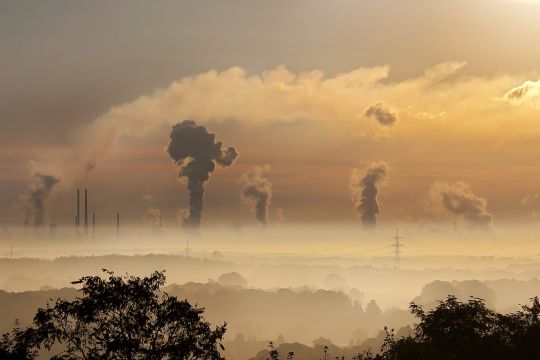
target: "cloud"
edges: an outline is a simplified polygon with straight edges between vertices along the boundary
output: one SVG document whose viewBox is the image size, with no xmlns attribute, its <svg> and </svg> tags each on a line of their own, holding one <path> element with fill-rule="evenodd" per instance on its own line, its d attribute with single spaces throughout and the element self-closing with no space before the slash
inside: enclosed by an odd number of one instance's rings
<svg viewBox="0 0 540 360">
<path fill-rule="evenodd" d="M 220 141 L 216 142 L 214 133 L 209 133 L 205 127 L 196 125 L 195 121 L 185 120 L 183 122 L 173 126 L 170 136 L 170 142 L 167 148 L 167 152 L 174 161 L 180 167 L 179 178 L 188 178 L 189 206 L 189 215 L 184 224 L 191 226 L 198 227 L 202 218 L 203 204 L 203 200 L 205 192 L 205 184 L 209 179 L 210 175 L 215 169 L 216 164 L 224 167 L 228 167 L 232 165 L 238 156 L 237 150 L 233 147 L 223 148 Z"/>
<path fill-rule="evenodd" d="M 172 125 L 178 119 L 194 119 L 203 124 L 233 120 L 246 126 L 261 126 L 279 123 L 283 124 L 294 123 L 301 119 L 313 122 L 349 123 L 361 126 L 361 135 L 377 137 L 382 129 L 364 117 L 365 109 L 377 101 L 390 101 L 398 106 L 400 102 L 410 107 L 412 102 L 409 98 L 426 99 L 417 93 L 428 91 L 433 94 L 432 87 L 460 69 L 465 63 L 448 62 L 427 70 L 424 75 L 395 84 L 384 84 L 380 82 L 389 76 L 390 68 L 386 66 L 358 69 L 328 77 L 318 70 L 294 73 L 282 66 L 257 74 L 248 74 L 243 68 L 235 67 L 219 72 L 214 70 L 175 81 L 166 87 L 127 103 L 116 106 L 100 116 L 88 127 L 81 131 L 80 144 L 81 170 L 86 174 L 92 171 L 122 137 L 143 137 L 167 124 Z M 431 112 L 422 106 L 416 110 Z"/>
<path fill-rule="evenodd" d="M 393 126 L 397 120 L 397 116 L 390 108 L 385 105 L 381 103 L 376 104 L 371 106 L 366 110 L 365 115 L 366 117 L 373 118 L 382 126 Z"/>
<path fill-rule="evenodd" d="M 455 183 L 437 182 L 430 187 L 429 197 L 431 205 L 436 208 L 441 207 L 451 214 L 462 217 L 471 227 L 482 229 L 490 229 L 493 221 L 493 215 L 487 210 L 487 200 L 475 195 L 469 184 L 460 181 Z"/>
<path fill-rule="evenodd" d="M 255 167 L 250 171 L 242 175 L 241 180 L 244 184 L 241 195 L 242 202 L 252 206 L 255 213 L 256 218 L 261 224 L 266 225 L 268 222 L 268 212 L 272 197 L 272 185 L 269 180 L 264 175 L 270 171 L 270 165 L 266 165 L 262 167 Z"/>
<path fill-rule="evenodd" d="M 526 103 L 532 100 L 537 100 L 540 94 L 540 81 L 531 81 L 527 80 L 520 85 L 513 88 L 504 95 L 505 99 L 513 103 L 520 104 Z"/>
<path fill-rule="evenodd" d="M 387 164 L 381 160 L 376 162 L 366 163 L 357 168 L 354 168 L 351 174 L 349 186 L 351 192 L 351 196 L 354 206 L 354 211 L 361 216 L 362 221 L 365 227 L 374 227 L 376 224 L 376 218 L 382 208 L 378 198 L 379 188 L 385 179 L 389 169 Z"/>
</svg>

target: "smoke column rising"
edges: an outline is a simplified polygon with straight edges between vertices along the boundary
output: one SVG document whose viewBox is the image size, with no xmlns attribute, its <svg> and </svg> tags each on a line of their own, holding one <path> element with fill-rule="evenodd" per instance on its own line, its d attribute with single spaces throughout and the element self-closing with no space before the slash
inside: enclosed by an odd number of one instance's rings
<svg viewBox="0 0 540 360">
<path fill-rule="evenodd" d="M 451 184 L 444 182 L 437 182 L 432 185 L 430 189 L 430 198 L 433 203 L 442 205 L 444 209 L 455 215 L 461 216 L 465 220 L 473 227 L 481 229 L 490 229 L 493 219 L 493 215 L 487 210 L 487 200 L 476 195 L 473 191 L 469 184 L 460 181 Z"/>
<path fill-rule="evenodd" d="M 46 210 L 45 203 L 55 185 L 61 181 L 54 176 L 38 173 L 34 173 L 32 177 L 33 180 L 28 190 L 27 194 L 22 195 L 19 199 L 23 206 L 25 213 L 24 226 L 28 225 L 33 218 L 33 225 L 37 227 L 42 225 L 45 215 Z"/>
<path fill-rule="evenodd" d="M 376 224 L 376 217 L 380 212 L 381 206 L 378 199 L 379 187 L 386 177 L 388 170 L 388 165 L 382 161 L 362 164 L 360 168 L 354 168 L 352 172 L 349 185 L 351 192 L 351 196 L 354 206 L 354 211 L 360 215 L 364 226 L 368 228 L 373 228 Z"/>
<path fill-rule="evenodd" d="M 241 198 L 244 203 L 252 205 L 257 219 L 261 224 L 266 225 L 268 222 L 268 212 L 272 196 L 272 185 L 268 179 L 264 176 L 270 169 L 269 165 L 265 165 L 264 167 L 255 167 L 249 172 L 242 175 L 241 179 L 244 183 L 242 191 Z"/>
<path fill-rule="evenodd" d="M 184 220 L 184 225 L 198 227 L 202 218 L 204 191 L 205 182 L 209 180 L 210 175 L 215 169 L 216 163 L 224 167 L 228 167 L 232 165 L 238 156 L 238 153 L 234 147 L 222 148 L 222 142 L 216 142 L 214 134 L 208 132 L 206 128 L 198 125 L 194 121 L 186 120 L 181 123 L 174 125 L 170 137 L 170 142 L 167 149 L 169 155 L 180 168 L 179 177 L 186 177 L 188 180 L 189 204 L 189 216 Z"/>
</svg>

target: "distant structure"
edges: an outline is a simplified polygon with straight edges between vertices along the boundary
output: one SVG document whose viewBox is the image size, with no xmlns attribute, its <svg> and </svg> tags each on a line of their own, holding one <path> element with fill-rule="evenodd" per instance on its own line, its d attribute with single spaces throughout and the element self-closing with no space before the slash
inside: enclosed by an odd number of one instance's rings
<svg viewBox="0 0 540 360">
<path fill-rule="evenodd" d="M 84 220 L 85 232 L 85 236 L 88 236 L 88 191 L 86 188 L 84 191 Z"/>
<path fill-rule="evenodd" d="M 117 239 L 119 239 L 120 231 L 120 214 L 118 211 L 116 219 L 117 221 L 116 220 L 117 230 Z"/>
<path fill-rule="evenodd" d="M 80 225 L 80 191 L 81 190 L 77 189 L 76 202 L 76 209 L 75 226 L 78 228 Z"/>
<path fill-rule="evenodd" d="M 395 241 L 391 245 L 394 249 L 393 253 L 394 255 L 394 269 L 398 269 L 400 265 L 401 259 L 401 255 L 402 253 L 401 248 L 405 246 L 400 240 L 404 239 L 403 238 L 403 237 L 399 235 L 399 230 L 400 229 L 396 228 L 396 232 L 392 239 Z"/>
<path fill-rule="evenodd" d="M 95 239 L 95 235 L 96 221 L 96 216 L 94 212 L 92 215 L 92 235 Z"/>
</svg>

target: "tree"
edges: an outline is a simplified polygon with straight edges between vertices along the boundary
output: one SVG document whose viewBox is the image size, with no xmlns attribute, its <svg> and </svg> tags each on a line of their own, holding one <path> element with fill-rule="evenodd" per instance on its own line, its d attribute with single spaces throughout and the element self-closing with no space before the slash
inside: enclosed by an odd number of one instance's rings
<svg viewBox="0 0 540 360">
<path fill-rule="evenodd" d="M 33 345 L 34 341 L 33 334 L 32 332 L 20 329 L 18 321 L 15 321 L 15 328 L 9 333 L 3 334 L 0 340 L 0 359 L 9 360 L 29 360 L 34 359 L 37 355 L 37 351 Z"/>
<path fill-rule="evenodd" d="M 73 360 L 78 359 L 90 360 L 107 359 L 130 360 L 141 359 L 222 360 L 218 347 L 223 348 L 221 341 L 226 329 L 226 323 L 213 329 L 202 317 L 203 309 L 191 305 L 185 300 L 181 300 L 158 291 L 165 283 L 165 272 L 155 272 L 146 278 L 115 276 L 113 272 L 103 270 L 109 276 L 105 280 L 98 276 L 86 276 L 72 283 L 82 285 L 81 296 L 72 301 L 59 299 L 51 306 L 38 310 L 34 318 L 34 326 L 24 331 L 25 336 L 33 339 L 33 347 L 51 349 L 54 344 L 60 344 L 63 350 L 51 358 L 56 360 L 65 359 Z"/>
<path fill-rule="evenodd" d="M 502 360 L 525 359 L 535 360 L 540 359 L 540 350 L 537 344 L 540 337 L 540 303 L 537 297 L 531 299 L 532 306 L 522 306 L 522 311 L 510 314 L 500 314 L 486 307 L 484 300 L 472 297 L 468 302 L 459 302 L 455 296 L 448 296 L 445 301 L 441 301 L 435 309 L 425 311 L 421 306 L 411 303 L 411 313 L 419 319 L 419 323 L 415 325 L 415 335 L 395 340 L 392 331 L 388 332 L 381 354 L 372 359 L 397 360 L 426 360 L 430 359 L 451 360 L 475 360 L 479 359 Z"/>
</svg>

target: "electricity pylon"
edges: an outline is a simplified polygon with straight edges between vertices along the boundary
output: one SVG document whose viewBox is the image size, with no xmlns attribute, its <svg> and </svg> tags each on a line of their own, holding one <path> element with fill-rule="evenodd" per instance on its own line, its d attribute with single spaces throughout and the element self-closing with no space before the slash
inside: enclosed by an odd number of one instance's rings
<svg viewBox="0 0 540 360">
<path fill-rule="evenodd" d="M 402 253 L 401 248 L 405 246 L 400 240 L 404 239 L 403 238 L 403 237 L 399 235 L 399 230 L 400 229 L 396 228 L 396 232 L 394 236 L 392 238 L 394 241 L 392 245 L 391 245 L 394 249 L 393 253 L 394 255 L 394 269 L 400 268 L 399 267 L 401 259 L 401 255 Z"/>
</svg>

